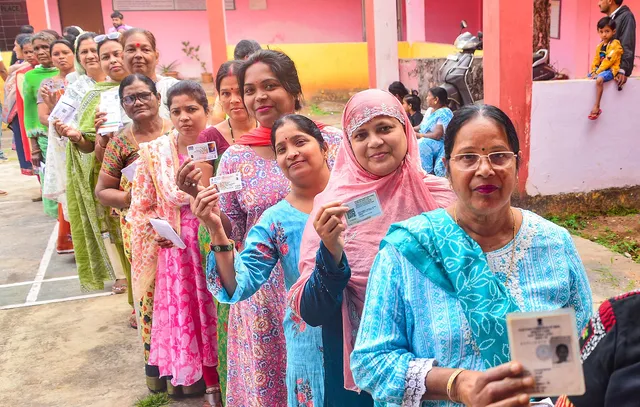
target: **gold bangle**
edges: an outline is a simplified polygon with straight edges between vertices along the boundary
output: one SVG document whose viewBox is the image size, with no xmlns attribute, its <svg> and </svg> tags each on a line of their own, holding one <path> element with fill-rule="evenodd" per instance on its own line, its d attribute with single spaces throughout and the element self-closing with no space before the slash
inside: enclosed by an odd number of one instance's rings
<svg viewBox="0 0 640 407">
<path fill-rule="evenodd" d="M 447 388 L 447 395 L 450 400 L 455 403 L 459 403 L 457 402 L 459 401 L 455 400 L 454 401 L 453 386 L 456 379 L 465 369 L 457 369 L 450 377 L 448 381 Z"/>
</svg>

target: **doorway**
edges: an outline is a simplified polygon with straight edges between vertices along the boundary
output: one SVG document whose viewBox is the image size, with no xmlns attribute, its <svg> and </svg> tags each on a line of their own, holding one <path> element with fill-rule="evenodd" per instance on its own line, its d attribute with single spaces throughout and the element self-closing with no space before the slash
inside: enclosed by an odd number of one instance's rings
<svg viewBox="0 0 640 407">
<path fill-rule="evenodd" d="M 59 8 L 61 25 L 63 29 L 68 26 L 78 26 L 87 31 L 91 31 L 100 34 L 104 33 L 104 25 L 102 11 L 101 0 L 58 0 L 58 4 Z"/>
</svg>

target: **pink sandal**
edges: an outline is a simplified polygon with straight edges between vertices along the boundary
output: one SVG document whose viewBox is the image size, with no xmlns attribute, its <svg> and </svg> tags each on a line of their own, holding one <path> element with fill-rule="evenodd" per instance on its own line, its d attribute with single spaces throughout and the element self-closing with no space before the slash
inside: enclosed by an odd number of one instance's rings
<svg viewBox="0 0 640 407">
<path fill-rule="evenodd" d="M 589 120 L 597 120 L 601 114 L 602 113 L 602 109 L 599 109 L 597 114 L 591 113 L 588 117 Z"/>
</svg>

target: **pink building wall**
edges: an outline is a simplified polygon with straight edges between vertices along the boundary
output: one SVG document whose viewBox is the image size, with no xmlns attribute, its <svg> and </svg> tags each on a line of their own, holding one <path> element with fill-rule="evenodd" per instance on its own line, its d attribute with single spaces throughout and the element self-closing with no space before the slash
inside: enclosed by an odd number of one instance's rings
<svg viewBox="0 0 640 407">
<path fill-rule="evenodd" d="M 614 83 L 606 84 L 602 104 L 603 114 L 595 121 L 588 120 L 587 116 L 593 105 L 596 90 L 592 80 L 533 82 L 529 173 L 526 190 L 529 195 L 552 195 L 566 193 L 578 193 L 617 187 L 640 185 L 640 166 L 638 160 L 640 145 L 637 140 L 640 117 L 637 113 L 640 105 L 640 79 L 631 78 L 622 92 L 618 92 Z"/>
<path fill-rule="evenodd" d="M 425 0 L 425 8 L 426 42 L 434 42 L 452 44 L 460 32 L 460 23 L 463 19 L 467 21 L 469 25 L 468 30 L 474 34 L 482 30 L 483 9 L 482 4 L 482 0 L 457 0 L 453 1 L 431 0 Z M 407 10 L 408 14 L 412 10 Z"/>
<path fill-rule="evenodd" d="M 561 7 L 560 39 L 551 39 L 551 61 L 557 69 L 567 74 L 572 78 L 581 78 L 586 76 L 597 45 L 601 41 L 597 32 L 597 21 L 604 16 L 599 10 L 596 2 L 589 0 L 562 0 Z M 636 15 L 636 19 L 640 19 L 640 0 L 625 0 L 623 4 L 628 6 Z M 640 65 L 637 61 L 634 75 L 640 75 Z M 636 55 L 640 55 L 640 40 L 636 43 Z M 640 39 L 640 25 L 638 26 L 637 38 Z"/>
<path fill-rule="evenodd" d="M 62 34 L 62 29 L 60 21 L 60 15 L 57 0 L 47 0 L 47 7 L 49 15 L 50 28 Z"/>
<path fill-rule="evenodd" d="M 267 10 L 249 10 L 249 0 L 236 0 L 236 10 L 226 11 L 226 28 L 228 44 L 234 44 L 245 38 L 256 40 L 262 44 L 332 42 L 359 42 L 363 41 L 362 10 L 361 0 L 269 0 Z M 179 70 L 185 77 L 197 77 L 200 73 L 198 66 L 185 57 L 181 50 L 181 41 L 190 41 L 193 45 L 201 45 L 201 58 L 206 61 L 210 61 L 210 45 L 208 35 L 206 11 L 123 11 L 127 25 L 148 28 L 158 39 L 161 63 L 166 64 L 176 60 L 181 63 Z M 101 0 L 105 28 L 111 27 L 110 15 L 112 10 L 112 0 Z M 208 71 L 214 71 L 217 67 L 208 66 Z"/>
</svg>

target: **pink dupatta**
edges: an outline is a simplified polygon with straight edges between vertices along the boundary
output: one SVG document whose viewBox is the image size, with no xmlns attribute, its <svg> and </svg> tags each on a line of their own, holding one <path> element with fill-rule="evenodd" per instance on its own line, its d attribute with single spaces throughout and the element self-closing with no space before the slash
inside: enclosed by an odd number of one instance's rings
<svg viewBox="0 0 640 407">
<path fill-rule="evenodd" d="M 158 246 L 155 241 L 156 233 L 149 223 L 150 218 L 160 218 L 166 220 L 180 235 L 180 207 L 189 204 L 189 195 L 179 190 L 176 184 L 176 178 L 179 167 L 179 160 L 177 146 L 177 131 L 173 130 L 168 134 L 150 142 L 141 144 L 139 151 L 140 157 L 132 185 L 132 200 L 129 212 L 132 224 L 132 282 L 135 298 L 139 299 L 155 279 L 157 268 Z"/>
<path fill-rule="evenodd" d="M 333 201 L 347 202 L 376 190 L 384 215 L 347 229 L 344 234 L 345 242 L 344 251 L 351 269 L 351 277 L 345 290 L 342 304 L 344 368 L 345 389 L 359 391 L 354 382 L 350 368 L 350 355 L 353 349 L 365 298 L 365 292 L 371 266 L 378 251 L 380 242 L 392 224 L 431 210 L 448 206 L 456 199 L 447 179 L 428 175 L 421 168 L 417 139 L 409 119 L 399 101 L 387 91 L 373 89 L 358 93 L 347 103 L 343 116 L 343 138 L 328 185 L 324 191 L 315 198 L 314 207 L 303 234 L 300 257 L 300 267 L 301 276 L 289 292 L 290 305 L 295 312 L 300 314 L 300 304 L 304 288 L 315 267 L 317 251 L 320 245 L 320 239 L 312 224 L 320 206 Z M 384 177 L 375 176 L 363 169 L 357 161 L 350 144 L 351 135 L 361 126 L 378 116 L 387 116 L 398 119 L 404 126 L 407 139 L 407 154 L 403 163 L 392 173 Z"/>
</svg>

